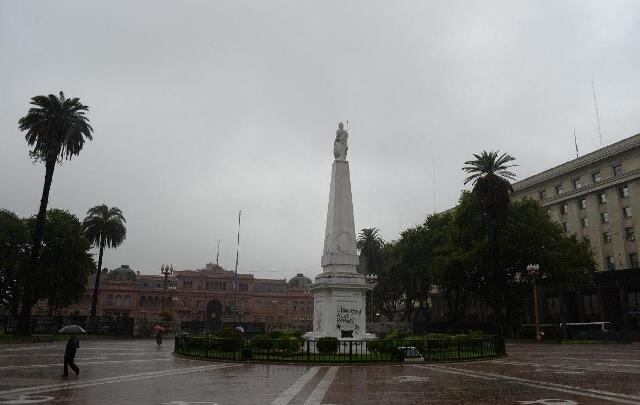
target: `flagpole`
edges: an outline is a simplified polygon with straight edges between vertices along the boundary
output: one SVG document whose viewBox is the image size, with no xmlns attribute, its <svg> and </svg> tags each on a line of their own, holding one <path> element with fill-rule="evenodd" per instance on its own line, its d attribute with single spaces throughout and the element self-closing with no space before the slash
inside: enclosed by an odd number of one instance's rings
<svg viewBox="0 0 640 405">
<path fill-rule="evenodd" d="M 238 214 L 238 223 L 237 244 L 236 259 L 235 266 L 233 287 L 234 289 L 234 325 L 237 321 L 237 301 L 238 279 L 238 270 L 239 248 L 240 235 L 241 215 L 241 209 Z"/>
<path fill-rule="evenodd" d="M 219 254 L 220 238 L 218 241 L 217 247 L 216 264 L 218 267 L 219 263 Z"/>
</svg>

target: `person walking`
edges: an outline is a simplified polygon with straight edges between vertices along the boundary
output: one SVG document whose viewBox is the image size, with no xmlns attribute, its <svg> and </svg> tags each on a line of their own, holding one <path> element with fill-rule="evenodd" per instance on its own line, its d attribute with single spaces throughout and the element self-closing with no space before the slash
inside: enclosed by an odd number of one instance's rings
<svg viewBox="0 0 640 405">
<path fill-rule="evenodd" d="M 66 347 L 64 357 L 64 370 L 63 377 L 68 377 L 68 366 L 75 372 L 76 376 L 79 375 L 79 370 L 78 366 L 74 362 L 76 352 L 79 347 L 79 340 L 77 335 L 72 335 L 68 341 Z"/>
</svg>

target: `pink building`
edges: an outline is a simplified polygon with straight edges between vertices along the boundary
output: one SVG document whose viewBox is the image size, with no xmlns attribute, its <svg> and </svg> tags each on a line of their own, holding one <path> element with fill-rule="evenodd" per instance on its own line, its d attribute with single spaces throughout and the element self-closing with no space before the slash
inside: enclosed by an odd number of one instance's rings
<svg viewBox="0 0 640 405">
<path fill-rule="evenodd" d="M 285 279 L 259 279 L 250 274 L 238 274 L 238 290 L 234 293 L 234 273 L 210 262 L 204 269 L 175 271 L 169 278 L 166 287 L 164 275 L 145 275 L 135 272 L 127 264 L 102 274 L 99 292 L 97 311 L 98 315 L 114 315 L 142 319 L 159 319 L 163 308 L 178 322 L 197 320 L 204 321 L 212 326 L 219 322 L 233 319 L 234 302 L 237 303 L 237 320 L 243 322 L 258 322 L 265 323 L 267 328 L 293 328 L 303 330 L 312 330 L 313 299 L 308 287 L 312 281 L 300 273 L 287 282 Z M 89 313 L 93 291 L 93 281 L 92 279 L 83 298 L 78 304 L 65 309 L 64 313 L 85 315 Z"/>
</svg>

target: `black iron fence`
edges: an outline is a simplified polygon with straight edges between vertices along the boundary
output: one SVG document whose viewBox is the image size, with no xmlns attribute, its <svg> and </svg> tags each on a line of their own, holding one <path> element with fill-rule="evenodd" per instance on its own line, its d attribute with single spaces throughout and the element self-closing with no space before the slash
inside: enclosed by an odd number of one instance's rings
<svg viewBox="0 0 640 405">
<path fill-rule="evenodd" d="M 88 333 L 93 334 L 128 336 L 133 334 L 134 318 L 110 317 L 109 316 L 92 318 L 87 316 L 44 316 L 38 315 L 31 318 L 31 332 L 37 334 L 56 334 L 58 330 L 67 325 L 76 324 L 84 328 Z M 5 316 L 0 318 L 0 332 L 10 334 L 15 333 L 17 324 L 17 319 Z"/>
<path fill-rule="evenodd" d="M 246 360 L 298 362 L 393 362 L 406 360 L 423 361 L 447 361 L 486 358 L 505 354 L 505 346 L 503 337 L 493 336 L 474 338 L 456 338 L 436 340 L 432 339 L 404 340 L 371 340 L 367 341 L 357 340 L 328 342 L 303 340 L 296 338 L 274 339 L 259 338 L 253 339 L 230 339 L 211 336 L 194 336 L 178 335 L 175 339 L 175 352 L 182 355 L 221 360 Z"/>
<path fill-rule="evenodd" d="M 257 322 L 220 322 L 214 325 L 207 325 L 205 321 L 184 321 L 180 323 L 180 329 L 181 331 L 193 334 L 208 333 L 214 333 L 226 329 L 233 329 L 238 326 L 242 327 L 246 336 L 252 336 L 265 333 L 265 323 Z"/>
</svg>

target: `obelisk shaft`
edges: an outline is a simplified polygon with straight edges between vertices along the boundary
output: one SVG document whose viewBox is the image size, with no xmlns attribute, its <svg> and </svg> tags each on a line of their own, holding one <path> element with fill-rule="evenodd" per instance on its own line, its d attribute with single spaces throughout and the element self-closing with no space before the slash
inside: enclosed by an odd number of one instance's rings
<svg viewBox="0 0 640 405">
<path fill-rule="evenodd" d="M 358 258 L 356 248 L 354 219 L 349 166 L 348 161 L 335 161 L 332 166 L 332 170 L 326 226 L 324 248 L 321 263 L 324 272 L 357 272 Z"/>
</svg>

